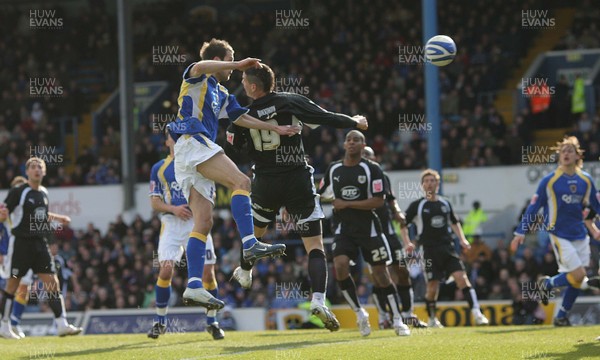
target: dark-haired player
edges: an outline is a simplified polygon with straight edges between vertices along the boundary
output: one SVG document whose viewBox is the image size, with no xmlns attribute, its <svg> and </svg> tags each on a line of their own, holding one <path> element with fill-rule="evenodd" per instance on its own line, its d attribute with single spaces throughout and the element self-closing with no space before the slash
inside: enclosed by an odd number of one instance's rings
<svg viewBox="0 0 600 360">
<path fill-rule="evenodd" d="M 365 261 L 370 265 L 374 286 L 378 288 L 381 298 L 393 313 L 393 327 L 397 335 L 402 336 L 410 335 L 410 329 L 402 321 L 397 292 L 389 277 L 386 266 L 391 260 L 389 245 L 382 231 L 380 222 L 375 210 L 384 205 L 385 191 L 383 172 L 378 164 L 362 157 L 365 141 L 364 135 L 356 130 L 352 130 L 346 136 L 344 144 L 345 154 L 343 159 L 330 164 L 320 186 L 319 193 L 326 197 L 333 197 L 334 217 L 337 224 L 332 248 L 337 281 L 347 302 L 356 314 L 360 333 L 364 336 L 370 335 L 369 315 L 361 306 L 358 300 L 355 283 L 349 272 L 350 260 L 356 260 L 360 251 Z"/>
<path fill-rule="evenodd" d="M 325 295 L 327 280 L 327 266 L 323 243 L 321 220 L 323 216 L 318 195 L 314 185 L 313 168 L 307 164 L 301 135 L 282 137 L 271 131 L 239 128 L 232 124 L 228 133 L 228 141 L 237 148 L 246 145 L 249 156 L 255 164 L 251 195 L 255 228 L 255 234 L 260 238 L 275 219 L 281 207 L 285 207 L 295 225 L 295 229 L 301 236 L 309 258 L 308 269 L 313 293 L 310 310 L 323 321 L 327 329 L 334 331 L 339 328 L 339 322 L 325 304 Z M 366 129 L 368 125 L 366 118 L 357 115 L 353 117 L 324 110 L 306 97 L 297 94 L 273 92 L 275 78 L 271 69 L 264 63 L 258 68 L 247 69 L 243 74 L 242 83 L 247 94 L 253 100 L 249 114 L 273 125 L 294 125 L 305 124 L 309 126 L 328 125 L 340 128 L 357 128 Z M 234 270 L 234 277 L 244 288 L 250 288 L 252 280 L 251 276 L 252 262 L 242 261 L 242 265 Z"/>
<path fill-rule="evenodd" d="M 475 320 L 475 325 L 488 325 L 488 319 L 481 313 L 476 293 L 472 288 L 469 280 L 465 272 L 465 268 L 454 248 L 454 241 L 451 234 L 451 230 L 456 234 L 463 248 L 468 249 L 470 246 L 464 235 L 458 218 L 455 214 L 449 201 L 438 194 L 440 179 L 439 173 L 432 169 L 427 169 L 421 173 L 421 184 L 426 196 L 411 203 L 406 212 L 406 223 L 414 222 L 417 227 L 418 239 L 424 250 L 425 270 L 427 278 L 426 304 L 429 317 L 428 327 L 440 328 L 443 326 L 436 317 L 436 303 L 439 291 L 439 283 L 444 277 L 452 275 L 468 303 Z"/>
<path fill-rule="evenodd" d="M 232 190 L 231 205 L 232 214 L 242 239 L 243 258 L 249 260 L 283 255 L 285 248 L 284 244 L 269 245 L 258 241 L 254 235 L 253 223 L 250 200 L 250 181 L 224 153 L 221 147 L 215 143 L 220 118 L 226 118 L 243 127 L 250 127 L 284 136 L 297 134 L 301 128 L 278 126 L 265 122 L 247 115 L 248 109 L 241 107 L 234 96 L 229 94 L 227 89 L 219 83 L 228 80 L 233 70 L 246 70 L 260 65 L 259 59 L 247 58 L 241 61 L 234 61 L 234 51 L 230 44 L 223 40 L 213 39 L 209 42 L 204 43 L 200 51 L 201 61 L 189 65 L 184 72 L 178 100 L 179 109 L 176 121 L 166 125 L 175 143 L 175 175 L 194 217 L 194 227 L 187 245 L 188 267 L 188 284 L 183 296 L 184 303 L 188 305 L 200 305 L 210 310 L 223 308 L 225 303 L 213 297 L 203 286 L 202 281 L 207 236 L 212 228 L 215 186 L 215 181 Z"/>
<path fill-rule="evenodd" d="M 402 316 L 405 323 L 415 327 L 427 327 L 426 323 L 420 321 L 413 312 L 413 300 L 414 296 L 411 284 L 410 275 L 403 255 L 412 253 L 414 246 L 410 241 L 405 216 L 400 209 L 392 190 L 389 176 L 383 171 L 384 178 L 385 194 L 385 201 L 382 207 L 375 209 L 380 220 L 383 232 L 388 242 L 391 251 L 392 263 L 387 267 L 392 281 L 395 285 L 402 305 Z M 373 298 L 378 309 L 380 327 L 385 328 L 387 323 L 386 312 L 389 317 L 390 310 L 386 311 L 383 305 L 386 303 L 383 298 L 379 288 L 374 288 L 375 295 Z M 371 147 L 366 146 L 363 151 L 363 156 L 371 161 L 375 161 L 375 153 Z M 392 224 L 392 219 L 400 223 L 403 246 Z"/>
</svg>

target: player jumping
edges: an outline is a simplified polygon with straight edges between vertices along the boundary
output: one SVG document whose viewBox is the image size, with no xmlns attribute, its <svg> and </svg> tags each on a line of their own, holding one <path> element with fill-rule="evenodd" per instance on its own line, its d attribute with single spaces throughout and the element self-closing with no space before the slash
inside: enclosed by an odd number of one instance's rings
<svg viewBox="0 0 600 360">
<path fill-rule="evenodd" d="M 215 181 L 232 190 L 231 210 L 243 243 L 243 258 L 251 261 L 259 258 L 279 256 L 285 252 L 285 245 L 281 244 L 270 245 L 260 242 L 255 238 L 250 199 L 250 181 L 224 153 L 221 147 L 215 143 L 219 118 L 228 118 L 239 126 L 274 132 L 283 136 L 294 135 L 301 131 L 299 127 L 276 126 L 259 120 L 247 115 L 248 110 L 240 106 L 237 101 L 220 82 L 228 80 L 233 70 L 246 70 L 260 65 L 259 59 L 247 58 L 241 61 L 234 61 L 234 51 L 230 44 L 223 40 L 212 39 L 210 42 L 204 43 L 200 51 L 201 61 L 191 64 L 184 72 L 178 100 L 179 110 L 176 122 L 168 124 L 168 129 L 174 141 L 175 167 L 175 176 L 192 211 L 194 222 L 194 227 L 187 245 L 188 267 L 188 283 L 182 299 L 186 305 L 200 305 L 210 310 L 223 308 L 225 303 L 213 297 L 203 286 L 202 282 L 207 236 L 212 228 L 215 186 Z"/>
<path fill-rule="evenodd" d="M 255 233 L 259 238 L 263 236 L 269 225 L 273 223 L 281 207 L 285 207 L 302 239 L 309 258 L 308 267 L 312 290 L 311 312 L 321 319 L 327 329 L 334 331 L 339 329 L 339 322 L 325 304 L 327 279 L 327 263 L 323 244 L 321 220 L 323 216 L 318 195 L 315 189 L 313 175 L 314 169 L 307 164 L 301 135 L 282 137 L 271 131 L 248 130 L 232 125 L 228 133 L 228 140 L 238 149 L 246 144 L 248 153 L 255 164 L 251 195 L 255 228 Z M 266 122 L 276 125 L 297 125 L 301 123 L 311 127 L 322 125 L 328 125 L 340 128 L 356 128 L 365 129 L 369 126 L 365 117 L 357 115 L 353 117 L 324 110 L 309 99 L 299 94 L 274 92 L 275 78 L 273 71 L 264 63 L 258 68 L 247 69 L 243 74 L 242 83 L 247 95 L 254 100 L 250 107 L 250 114 Z M 233 276 L 244 288 L 250 288 L 252 280 L 251 270 L 254 263 L 242 260 L 241 266 L 235 269 Z"/>
</svg>

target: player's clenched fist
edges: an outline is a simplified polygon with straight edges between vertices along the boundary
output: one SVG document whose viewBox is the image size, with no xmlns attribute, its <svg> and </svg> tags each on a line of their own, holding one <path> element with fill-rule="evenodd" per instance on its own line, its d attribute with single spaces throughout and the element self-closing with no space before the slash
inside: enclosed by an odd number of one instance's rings
<svg viewBox="0 0 600 360">
<path fill-rule="evenodd" d="M 356 127 L 361 130 L 367 130 L 368 128 L 368 123 L 367 118 L 361 115 L 356 115 L 352 117 L 352 118 L 357 121 L 357 123 Z"/>
</svg>

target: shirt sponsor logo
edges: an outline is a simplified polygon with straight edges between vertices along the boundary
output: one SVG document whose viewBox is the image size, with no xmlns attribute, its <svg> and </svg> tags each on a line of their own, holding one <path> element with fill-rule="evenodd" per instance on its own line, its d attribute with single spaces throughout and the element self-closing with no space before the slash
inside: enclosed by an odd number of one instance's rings
<svg viewBox="0 0 600 360">
<path fill-rule="evenodd" d="M 444 217 L 439 215 L 437 216 L 432 217 L 431 222 L 431 226 L 435 228 L 440 228 L 444 227 L 445 224 Z"/>
<path fill-rule="evenodd" d="M 358 188 L 354 186 L 346 186 L 341 189 L 341 197 L 345 200 L 352 200 L 356 199 L 360 196 L 360 192 Z"/>
</svg>

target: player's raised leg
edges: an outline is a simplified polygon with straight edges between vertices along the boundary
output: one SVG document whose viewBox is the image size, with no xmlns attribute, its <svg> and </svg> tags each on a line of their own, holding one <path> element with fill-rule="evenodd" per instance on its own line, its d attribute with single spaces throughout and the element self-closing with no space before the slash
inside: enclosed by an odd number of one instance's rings
<svg viewBox="0 0 600 360">
<path fill-rule="evenodd" d="M 236 267 L 233 273 L 232 278 L 236 280 L 243 287 L 241 288 L 250 289 L 252 285 L 252 269 L 254 265 L 255 261 L 251 261 L 245 260 L 243 255 L 244 249 L 242 246 L 240 249 L 240 266 Z M 266 232 L 268 227 L 266 224 L 263 226 L 257 226 L 256 219 L 254 222 L 254 233 L 258 241 L 260 241 L 262 237 Z"/>
<path fill-rule="evenodd" d="M 255 236 L 250 197 L 250 180 L 247 176 L 240 172 L 236 165 L 222 152 L 197 165 L 197 171 L 205 177 L 223 185 L 232 190 L 231 205 L 232 215 L 237 225 L 243 244 L 243 258 L 248 261 L 253 261 L 265 257 L 275 257 L 283 255 L 285 251 L 285 245 L 281 244 L 275 244 L 271 245 L 258 241 Z"/>
<path fill-rule="evenodd" d="M 589 286 L 586 280 L 586 272 L 583 265 L 589 261 L 590 254 L 589 239 L 571 241 L 563 239 L 551 234 L 551 239 L 554 244 L 553 248 L 559 265 L 559 274 L 552 277 L 543 277 L 538 280 L 538 286 L 540 293 L 541 301 L 547 306 L 553 288 L 566 286 L 561 307 L 554 320 L 554 326 L 571 326 L 567 316 L 580 292 L 582 288 L 585 289 Z"/>
<path fill-rule="evenodd" d="M 205 307 L 209 310 L 223 308 L 225 304 L 211 295 L 203 286 L 202 280 L 206 253 L 206 245 L 207 237 L 212 227 L 213 222 L 212 215 L 213 203 L 199 193 L 195 187 L 190 188 L 189 205 L 194 217 L 194 226 L 193 230 L 190 234 L 186 250 L 188 274 L 188 283 L 183 295 L 184 304 L 189 305 L 197 305 Z"/>
<path fill-rule="evenodd" d="M 214 297 L 217 298 L 218 294 L 218 285 L 215 274 L 216 255 L 214 250 L 214 246 L 211 235 L 209 233 L 206 245 L 206 253 L 203 277 L 202 280 L 204 288 Z M 218 313 L 216 309 L 207 310 L 207 323 L 206 330 L 212 336 L 214 340 L 219 340 L 224 339 L 224 331 L 220 328 L 216 317 Z"/>
</svg>

